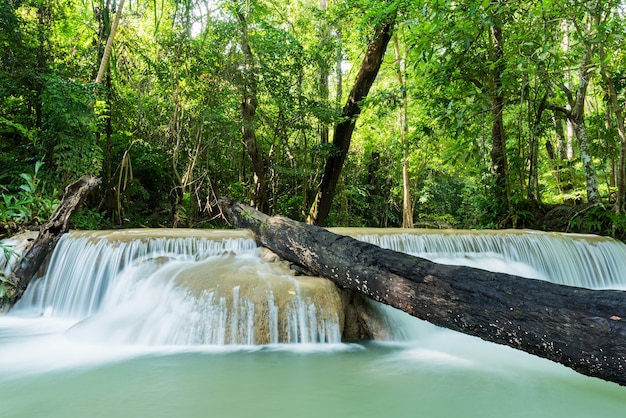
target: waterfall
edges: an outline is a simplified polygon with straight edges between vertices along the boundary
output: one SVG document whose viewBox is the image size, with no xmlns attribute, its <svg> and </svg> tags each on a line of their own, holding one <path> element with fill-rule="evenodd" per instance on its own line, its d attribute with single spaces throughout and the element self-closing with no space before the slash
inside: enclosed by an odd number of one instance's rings
<svg viewBox="0 0 626 418">
<path fill-rule="evenodd" d="M 243 253 L 249 252 L 256 248 L 253 240 L 240 238 L 216 241 L 208 239 L 155 237 L 147 240 L 139 239 L 125 242 L 112 239 L 102 238 L 98 235 L 75 233 L 64 235 L 53 252 L 45 278 L 32 283 L 14 310 L 34 310 L 46 315 L 76 319 L 86 317 L 98 311 L 114 280 L 130 276 L 148 276 L 169 262 L 194 262 L 226 252 Z M 138 282 L 129 284 L 131 291 Z"/>
<path fill-rule="evenodd" d="M 355 238 L 386 248 L 425 258 L 437 262 L 448 264 L 459 264 L 527 277 L 548 280 L 555 283 L 598 289 L 608 288 L 619 289 L 626 288 L 626 245 L 610 238 L 592 235 L 551 233 L 513 230 L 497 231 L 452 231 L 404 230 L 397 233 L 378 233 L 354 234 Z"/>
<path fill-rule="evenodd" d="M 110 343 L 157 345 L 172 345 L 225 344 L 250 345 L 266 343 L 339 343 L 341 338 L 338 313 L 342 308 L 338 291 L 330 282 L 316 278 L 318 285 L 311 287 L 301 286 L 308 279 L 295 277 L 289 269 L 263 260 L 251 236 L 228 238 L 242 233 L 235 231 L 215 233 L 193 231 L 186 236 L 159 236 L 157 232 L 139 234 L 107 232 L 94 233 L 74 232 L 63 236 L 54 250 L 46 274 L 31 283 L 23 297 L 12 310 L 10 314 L 25 317 L 49 317 L 73 320 L 77 323 L 68 331 L 68 335 L 83 340 L 105 340 Z"/>
<path fill-rule="evenodd" d="M 346 305 L 338 290 L 330 281 L 320 278 L 297 276 L 278 260 L 265 258 L 248 231 L 155 230 L 127 230 L 122 231 L 74 232 L 64 235 L 53 252 L 45 274 L 31 283 L 23 297 L 9 313 L 14 316 L 52 318 L 71 321 L 73 325 L 65 334 L 82 341 L 101 341 L 118 344 L 166 345 L 245 345 L 295 343 L 337 343 L 341 341 L 345 319 Z M 626 245 L 611 239 L 588 235 L 557 234 L 532 231 L 451 231 L 405 230 L 366 230 L 353 228 L 336 231 L 380 246 L 448 264 L 460 264 L 566 284 L 594 288 L 626 288 Z M 394 329 L 394 313 L 374 303 L 375 316 L 370 315 L 370 330 L 380 328 L 381 334 L 397 338 L 404 331 Z"/>
</svg>

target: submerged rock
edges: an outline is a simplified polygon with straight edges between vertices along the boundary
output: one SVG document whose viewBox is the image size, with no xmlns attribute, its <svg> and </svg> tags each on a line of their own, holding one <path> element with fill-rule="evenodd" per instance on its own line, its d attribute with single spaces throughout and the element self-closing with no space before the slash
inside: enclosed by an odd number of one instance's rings
<svg viewBox="0 0 626 418">
<path fill-rule="evenodd" d="M 232 254 L 211 260 L 180 272 L 176 278 L 176 283 L 195 296 L 198 304 L 205 304 L 214 308 L 211 315 L 216 316 L 221 323 L 212 326 L 224 330 L 223 341 L 238 344 L 297 343 L 335 343 L 345 340 L 355 340 L 379 338 L 389 335 L 388 324 L 382 317 L 382 313 L 374 307 L 370 301 L 352 292 L 339 290 L 330 280 L 317 277 L 297 275 L 281 259 L 265 252 L 260 262 L 245 261 Z"/>
</svg>

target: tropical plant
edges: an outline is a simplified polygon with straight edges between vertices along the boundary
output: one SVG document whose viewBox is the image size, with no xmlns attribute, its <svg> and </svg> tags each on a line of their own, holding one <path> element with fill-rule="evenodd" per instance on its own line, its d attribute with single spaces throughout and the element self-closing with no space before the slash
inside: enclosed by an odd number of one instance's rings
<svg viewBox="0 0 626 418">
<path fill-rule="evenodd" d="M 36 162 L 32 173 L 21 173 L 20 177 L 23 181 L 15 193 L 10 193 L 7 191 L 2 192 L 0 203 L 0 224 L 8 235 L 10 235 L 17 230 L 32 225 L 37 225 L 42 223 L 48 219 L 60 201 L 55 197 L 56 191 L 49 193 L 42 184 L 39 174 L 40 170 L 44 163 L 41 161 Z"/>
</svg>

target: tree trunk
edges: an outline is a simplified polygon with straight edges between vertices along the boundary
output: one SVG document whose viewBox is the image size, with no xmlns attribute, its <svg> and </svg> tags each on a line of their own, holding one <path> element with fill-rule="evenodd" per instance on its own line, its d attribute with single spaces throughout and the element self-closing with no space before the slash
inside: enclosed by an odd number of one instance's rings
<svg viewBox="0 0 626 418">
<path fill-rule="evenodd" d="M 342 102 L 343 92 L 343 50 L 342 41 L 343 37 L 342 32 L 341 22 L 337 23 L 336 32 L 337 43 L 335 65 L 336 89 L 335 96 L 336 104 L 338 105 Z"/>
<path fill-rule="evenodd" d="M 589 203 L 598 203 L 600 199 L 598 187 L 597 176 L 592 158 L 585 120 L 583 118 L 573 122 L 574 126 L 574 130 L 579 144 L 581 159 L 584 168 L 586 189 L 587 199 Z"/>
<path fill-rule="evenodd" d="M 624 213 L 624 205 L 626 198 L 626 125 L 624 120 L 623 109 L 620 103 L 618 95 L 612 76 L 606 64 L 606 54 L 603 45 L 599 43 L 599 52 L 602 64 L 602 75 L 608 90 L 610 101 L 614 111 L 620 143 L 619 161 L 616 172 L 617 176 L 617 191 L 614 212 L 619 215 Z"/>
<path fill-rule="evenodd" d="M 590 147 L 590 141 L 588 137 L 585 118 L 585 108 L 586 94 L 591 77 L 591 60 L 593 51 L 588 47 L 582 59 L 579 71 L 579 82 L 575 94 L 571 91 L 565 83 L 561 84 L 560 87 L 568 98 L 569 108 L 565 108 L 547 104 L 547 108 L 565 115 L 569 123 L 568 126 L 572 126 L 579 145 L 581 158 L 585 175 L 585 179 L 587 199 L 589 203 L 598 203 L 600 199 L 598 188 L 597 176 L 593 162 Z"/>
<path fill-rule="evenodd" d="M 569 93 L 571 111 L 567 113 L 568 118 L 572 125 L 578 142 L 585 175 L 587 199 L 589 203 L 598 203 L 600 198 L 598 189 L 597 176 L 593 163 L 590 149 L 590 145 L 586 127 L 585 112 L 586 93 L 591 79 L 591 62 L 593 51 L 588 46 L 584 55 L 578 73 L 579 83 L 575 93 L 575 99 Z"/>
<path fill-rule="evenodd" d="M 563 167 L 563 161 L 567 159 L 566 145 L 566 140 L 564 132 L 562 115 L 553 111 L 552 113 L 552 117 L 557 138 L 557 150 L 555 152 L 550 141 L 546 141 L 546 147 L 549 157 L 552 161 L 552 170 L 557 183 L 557 188 L 560 195 L 564 192 L 561 178 L 561 171 Z"/>
<path fill-rule="evenodd" d="M 38 45 L 36 57 L 36 66 L 37 76 L 33 80 L 35 89 L 36 99 L 34 106 L 35 114 L 35 127 L 40 131 L 43 126 L 43 103 L 42 96 L 45 85 L 43 75 L 48 73 L 48 67 L 50 56 L 49 38 L 52 19 L 52 7 L 44 2 L 40 2 L 37 7 L 38 28 L 37 29 L 37 41 Z M 49 153 L 51 161 L 54 154 L 54 148 L 51 143 Z"/>
<path fill-rule="evenodd" d="M 557 160 L 560 161 L 568 160 L 568 149 L 567 144 L 568 140 L 565 135 L 564 122 L 563 116 L 557 112 L 553 112 L 553 119 L 555 131 L 557 138 L 557 142 L 558 156 Z M 565 118 L 565 124 L 567 121 Z"/>
<path fill-rule="evenodd" d="M 269 207 L 267 195 L 266 166 L 264 157 L 258 143 L 254 126 L 255 115 L 257 106 L 257 84 L 256 77 L 254 73 L 254 55 L 249 44 L 249 40 L 247 22 L 246 18 L 241 10 L 237 9 L 236 14 L 240 27 L 241 34 L 240 43 L 244 55 L 243 82 L 242 100 L 240 107 L 242 122 L 242 137 L 252 166 L 254 185 L 253 203 L 256 208 L 262 211 L 267 211 Z"/>
<path fill-rule="evenodd" d="M 330 94 L 329 85 L 329 80 L 330 72 L 328 63 L 324 62 L 320 62 L 319 67 L 319 84 L 318 88 L 319 98 L 322 103 L 328 103 Z M 319 120 L 319 140 L 321 144 L 327 144 L 329 141 L 329 124 L 324 120 Z M 323 20 L 320 30 L 320 48 L 324 48 L 327 42 L 329 42 L 330 36 L 329 26 Z M 327 11 L 327 0 L 319 0 L 318 8 L 324 13 Z"/>
<path fill-rule="evenodd" d="M 403 198 L 402 225 L 403 228 L 414 228 L 413 213 L 413 207 L 411 199 L 410 186 L 410 182 L 407 139 L 408 137 L 408 101 L 406 77 L 406 56 L 401 54 L 398 36 L 397 32 L 394 38 L 394 48 L 396 63 L 396 74 L 401 91 L 400 96 L 399 119 L 401 137 L 402 159 Z"/>
<path fill-rule="evenodd" d="M 236 226 L 253 230 L 259 242 L 287 260 L 300 265 L 315 274 L 330 279 L 340 287 L 355 290 L 379 302 L 389 305 L 437 325 L 521 350 L 562 364 L 582 374 L 626 385 L 626 292 L 614 290 L 591 290 L 466 267 L 437 264 L 424 259 L 385 249 L 344 236 L 337 235 L 319 227 L 308 225 L 278 216 L 269 217 L 245 205 L 223 200 L 221 206 Z"/>
<path fill-rule="evenodd" d="M 379 28 L 373 41 L 369 44 L 364 58 L 341 116 L 342 121 L 335 126 L 332 144 L 334 149 L 325 164 L 323 177 L 313 204 L 310 210 L 307 222 L 312 224 L 321 225 L 325 224 L 330 211 L 332 201 L 342 168 L 348 153 L 352 136 L 357 118 L 361 111 L 361 102 L 367 95 L 376 78 L 384 57 L 387 46 L 391 38 L 393 23 L 386 23 Z"/>
<path fill-rule="evenodd" d="M 120 0 L 114 19 L 111 26 L 110 32 L 103 54 L 98 73 L 95 82 L 97 83 L 101 83 L 104 77 L 106 69 L 108 65 L 111 52 L 112 48 L 112 44 L 117 31 L 117 29 L 121 16 L 125 0 Z"/>
<path fill-rule="evenodd" d="M 9 276 L 6 286 L 8 291 L 8 298 L 0 301 L 0 308 L 4 309 L 10 306 L 20 299 L 29 283 L 35 275 L 48 255 L 53 250 L 61 236 L 68 230 L 69 220 L 78 208 L 85 197 L 100 185 L 101 179 L 88 176 L 83 176 L 76 182 L 66 187 L 64 195 L 57 208 L 46 223 L 42 227 L 37 237 L 26 253 L 20 260 L 15 269 Z"/>
<path fill-rule="evenodd" d="M 510 211 L 509 204 L 508 170 L 506 144 L 503 114 L 505 107 L 505 100 L 503 92 L 503 84 L 502 79 L 504 60 L 503 44 L 504 42 L 502 28 L 499 23 L 492 26 L 493 48 L 491 59 L 494 64 L 493 68 L 491 92 L 491 107 L 493 120 L 492 125 L 492 147 L 490 155 L 491 157 L 491 171 L 494 178 L 494 184 L 493 193 L 499 208 Z"/>
<path fill-rule="evenodd" d="M 539 187 L 539 169 L 538 165 L 539 143 L 541 132 L 541 122 L 547 103 L 548 95 L 547 91 L 542 98 L 534 115 L 534 119 L 531 130 L 530 151 L 529 161 L 530 163 L 528 179 L 528 185 L 527 198 L 530 200 L 540 201 L 541 197 Z M 550 158 L 554 158 L 552 155 Z"/>
</svg>

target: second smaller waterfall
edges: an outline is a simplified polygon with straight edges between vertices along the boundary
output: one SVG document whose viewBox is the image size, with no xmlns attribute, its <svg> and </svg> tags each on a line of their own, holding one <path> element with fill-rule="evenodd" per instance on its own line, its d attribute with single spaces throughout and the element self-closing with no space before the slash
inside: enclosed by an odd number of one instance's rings
<svg viewBox="0 0 626 418">
<path fill-rule="evenodd" d="M 459 264 L 518 275 L 524 277 L 548 280 L 555 283 L 598 289 L 616 288 L 625 289 L 626 247 L 622 242 L 606 237 L 591 235 L 553 233 L 525 230 L 477 231 L 469 230 L 433 231 L 416 229 L 399 231 L 387 230 L 361 232 L 345 230 L 361 240 L 383 247 L 421 257 L 445 264 Z"/>
</svg>

